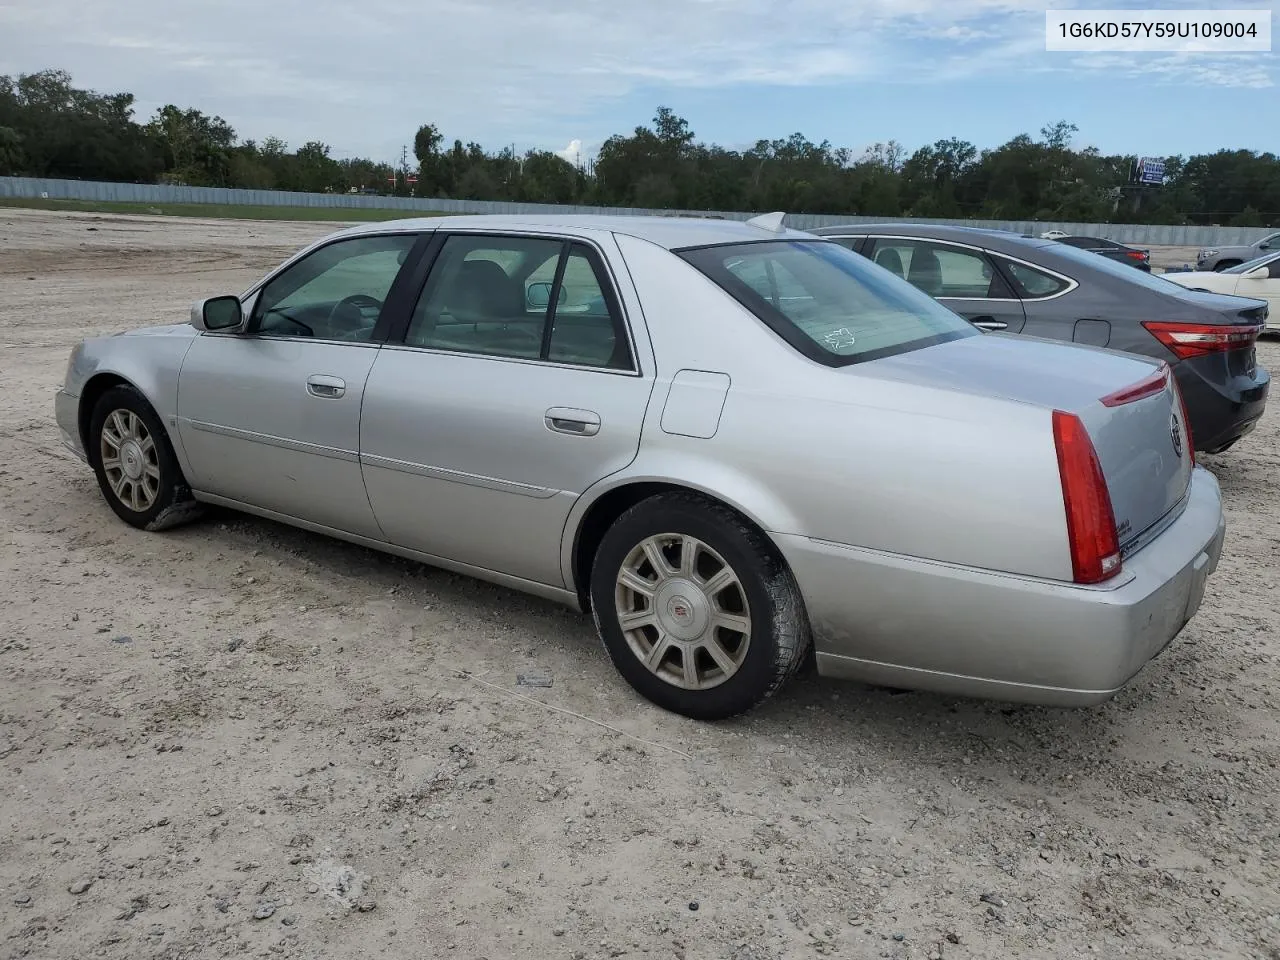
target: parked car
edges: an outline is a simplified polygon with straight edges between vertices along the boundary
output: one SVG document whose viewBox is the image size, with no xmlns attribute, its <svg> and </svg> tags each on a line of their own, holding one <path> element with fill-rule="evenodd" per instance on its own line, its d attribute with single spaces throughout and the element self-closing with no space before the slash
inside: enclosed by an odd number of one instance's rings
<svg viewBox="0 0 1280 960">
<path fill-rule="evenodd" d="M 1068 235 L 1065 231 L 1053 229 L 1042 233 L 1041 232 L 1040 237 L 1045 239 L 1056 240 L 1068 236 Z"/>
<path fill-rule="evenodd" d="M 1278 251 L 1218 272 L 1181 272 L 1161 275 L 1173 282 L 1193 290 L 1233 295 L 1266 300 L 1269 305 L 1269 313 L 1265 322 L 1264 333 L 1280 333 L 1280 251 Z"/>
<path fill-rule="evenodd" d="M 1202 249 L 1197 254 L 1196 270 L 1201 271 L 1219 271 L 1253 260 L 1269 252 L 1280 248 L 1280 232 L 1273 232 L 1248 245 L 1226 245 Z"/>
<path fill-rule="evenodd" d="M 1267 318 L 1268 303 L 1190 291 L 1156 275 L 1146 274 L 1064 244 L 999 231 L 941 225 L 893 223 L 826 227 L 812 231 L 850 247 L 917 286 L 983 329 L 1076 342 L 1134 353 L 1165 361 L 1172 366 L 1187 403 L 1196 450 L 1208 453 L 1223 452 L 1252 430 L 1265 409 L 1270 373 L 1256 362 L 1255 344 Z"/>
<path fill-rule="evenodd" d="M 1145 272 L 1150 272 L 1150 250 L 1127 246 L 1111 239 L 1082 236 L 1064 236 L 1055 239 L 1059 242 L 1080 249 L 1086 250 L 1139 269 Z"/>
<path fill-rule="evenodd" d="M 1165 363 L 1077 346 L 987 335 L 912 286 L 834 243 L 780 227 L 780 216 L 750 223 L 654 217 L 492 217 L 428 218 L 363 225 L 332 235 L 303 250 L 239 296 L 218 296 L 193 304 L 190 321 L 90 339 L 75 347 L 54 407 L 64 443 L 93 468 L 106 503 L 126 523 L 155 531 L 191 518 L 203 503 L 232 507 L 588 609 L 619 672 L 652 702 L 696 718 L 719 718 L 746 710 L 775 692 L 814 648 L 820 673 L 898 686 L 1067 706 L 1105 701 L 1165 647 L 1195 613 L 1221 550 L 1225 526 L 1217 480 L 1194 462 L 1176 387 Z"/>
</svg>

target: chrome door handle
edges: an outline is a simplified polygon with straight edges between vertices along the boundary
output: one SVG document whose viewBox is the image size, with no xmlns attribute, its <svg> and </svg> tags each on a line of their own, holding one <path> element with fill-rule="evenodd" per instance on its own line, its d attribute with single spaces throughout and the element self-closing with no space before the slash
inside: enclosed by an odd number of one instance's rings
<svg viewBox="0 0 1280 960">
<path fill-rule="evenodd" d="M 345 393 L 345 382 L 340 378 L 322 375 L 313 375 L 307 379 L 307 389 L 309 394 L 318 398 L 334 399 L 342 397 Z"/>
<path fill-rule="evenodd" d="M 988 330 L 1002 330 L 1007 329 L 1008 323 L 987 317 L 982 317 L 970 321 L 976 326 Z"/>
<path fill-rule="evenodd" d="M 599 415 L 591 411 L 573 408 L 554 407 L 545 411 L 544 422 L 548 429 L 556 432 L 580 436 L 592 436 L 598 433 L 601 423 Z"/>
</svg>

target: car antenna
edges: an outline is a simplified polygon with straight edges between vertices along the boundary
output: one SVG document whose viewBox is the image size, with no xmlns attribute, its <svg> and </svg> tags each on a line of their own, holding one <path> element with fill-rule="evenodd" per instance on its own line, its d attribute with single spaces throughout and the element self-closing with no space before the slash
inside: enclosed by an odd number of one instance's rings
<svg viewBox="0 0 1280 960">
<path fill-rule="evenodd" d="M 747 220 L 746 223 L 751 226 L 774 233 L 780 233 L 784 230 L 783 223 L 786 213 L 781 211 L 777 211 L 757 216 Z"/>
</svg>

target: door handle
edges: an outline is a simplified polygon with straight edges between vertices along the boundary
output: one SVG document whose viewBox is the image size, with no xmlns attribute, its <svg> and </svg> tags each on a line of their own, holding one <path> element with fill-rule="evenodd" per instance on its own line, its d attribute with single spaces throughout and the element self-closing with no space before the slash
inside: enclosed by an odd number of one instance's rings
<svg viewBox="0 0 1280 960">
<path fill-rule="evenodd" d="M 599 415 L 591 411 L 581 409 L 562 407 L 552 407 L 545 412 L 544 422 L 548 429 L 561 433 L 580 436 L 592 436 L 598 433 L 601 423 Z"/>
<path fill-rule="evenodd" d="M 307 380 L 307 389 L 309 394 L 318 398 L 332 399 L 341 398 L 345 393 L 345 383 L 341 378 L 323 375 L 312 375 Z"/>
<path fill-rule="evenodd" d="M 987 330 L 1002 330 L 1007 329 L 1008 323 L 1003 321 L 999 321 L 990 316 L 981 316 L 972 318 L 970 322 L 974 325 Z"/>
</svg>

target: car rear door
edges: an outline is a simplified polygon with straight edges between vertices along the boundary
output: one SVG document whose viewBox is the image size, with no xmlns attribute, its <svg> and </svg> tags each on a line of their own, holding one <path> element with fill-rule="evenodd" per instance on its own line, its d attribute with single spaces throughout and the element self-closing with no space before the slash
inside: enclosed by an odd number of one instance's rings
<svg viewBox="0 0 1280 960">
<path fill-rule="evenodd" d="M 978 248 L 953 242 L 919 238 L 873 236 L 862 252 L 878 264 L 894 272 L 981 328 L 992 331 L 1016 333 L 1023 329 L 1025 318 L 1021 301 L 985 251 Z"/>
<path fill-rule="evenodd" d="M 588 487 L 631 462 L 637 453 L 641 427 L 654 380 L 653 358 L 632 334 L 628 318 L 639 315 L 634 292 L 624 285 L 620 251 L 609 233 L 588 241 L 543 233 L 452 232 L 438 236 L 414 284 L 413 313 L 380 352 L 365 389 L 360 448 L 366 491 L 376 519 L 392 543 L 438 558 L 557 588 L 566 586 L 561 566 L 561 545 L 569 510 Z"/>
<path fill-rule="evenodd" d="M 202 492 L 338 530 L 375 538 L 380 535 L 366 496 L 359 463 L 360 412 L 365 382 L 378 353 L 384 313 L 389 312 L 397 279 L 420 235 L 411 232 L 343 238 L 325 245 L 284 266 L 245 302 L 249 320 L 243 332 L 204 332 L 194 340 L 179 373 L 176 426 L 191 469 L 190 483 Z"/>
</svg>

